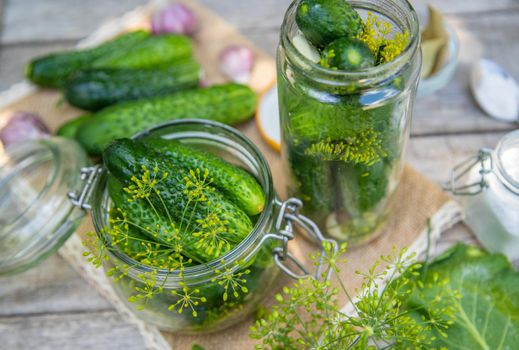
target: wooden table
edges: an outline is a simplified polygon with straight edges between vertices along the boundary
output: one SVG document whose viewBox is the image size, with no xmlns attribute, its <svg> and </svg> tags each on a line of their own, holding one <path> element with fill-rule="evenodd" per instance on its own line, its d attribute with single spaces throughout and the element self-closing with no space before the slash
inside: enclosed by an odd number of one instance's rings
<svg viewBox="0 0 519 350">
<path fill-rule="evenodd" d="M 483 56 L 497 61 L 519 79 L 519 0 L 478 0 L 466 1 L 432 0 L 433 4 L 443 11 L 454 26 L 461 40 L 460 64 L 454 79 L 446 88 L 432 96 L 417 100 L 412 129 L 412 137 L 408 147 L 407 159 L 416 168 L 435 181 L 441 182 L 447 179 L 450 168 L 482 147 L 493 147 L 506 132 L 515 129 L 518 125 L 498 123 L 487 117 L 478 109 L 468 90 L 468 74 L 471 63 Z M 18 276 L 0 279 L 0 349 L 121 349 L 130 350 L 144 348 L 140 336 L 136 329 L 121 319 L 111 306 L 91 288 L 59 256 L 54 256 L 37 268 Z M 23 66 L 28 59 L 37 55 L 73 46 L 75 42 L 89 34 L 104 21 L 121 14 L 144 2 L 144 0 L 61 0 L 45 1 L 23 0 L 0 0 L 0 91 L 23 79 Z M 255 0 L 241 1 L 219 0 L 199 0 L 204 4 L 220 14 L 256 43 L 273 55 L 278 41 L 278 29 L 289 0 Z M 445 240 L 475 240 L 467 228 L 460 224 L 445 234 Z"/>
</svg>

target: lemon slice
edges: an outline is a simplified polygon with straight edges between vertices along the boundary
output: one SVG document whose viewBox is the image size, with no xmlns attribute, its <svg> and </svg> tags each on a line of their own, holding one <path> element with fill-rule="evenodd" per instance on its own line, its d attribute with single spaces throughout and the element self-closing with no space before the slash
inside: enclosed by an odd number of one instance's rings
<svg viewBox="0 0 519 350">
<path fill-rule="evenodd" d="M 273 86 L 263 94 L 260 98 L 256 115 L 256 124 L 263 139 L 274 149 L 279 152 L 281 149 L 281 140 L 280 121 L 278 105 L 278 99 L 277 88 L 274 83 Z"/>
</svg>

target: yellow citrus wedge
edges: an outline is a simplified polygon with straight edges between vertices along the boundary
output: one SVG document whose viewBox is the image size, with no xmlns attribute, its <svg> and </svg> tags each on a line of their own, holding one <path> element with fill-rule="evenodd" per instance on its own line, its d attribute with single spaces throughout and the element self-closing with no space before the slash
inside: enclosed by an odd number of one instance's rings
<svg viewBox="0 0 519 350">
<path fill-rule="evenodd" d="M 274 149 L 279 152 L 281 151 L 281 141 L 280 122 L 278 104 L 278 98 L 276 85 L 274 83 L 273 86 L 264 93 L 260 98 L 256 114 L 256 124 L 263 139 Z"/>
</svg>

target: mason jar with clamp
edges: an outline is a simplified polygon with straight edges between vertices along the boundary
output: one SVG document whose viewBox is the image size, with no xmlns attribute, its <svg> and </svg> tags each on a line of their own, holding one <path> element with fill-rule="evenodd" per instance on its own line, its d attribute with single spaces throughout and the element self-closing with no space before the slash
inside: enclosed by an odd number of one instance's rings
<svg viewBox="0 0 519 350">
<path fill-rule="evenodd" d="M 504 253 L 511 260 L 519 260 L 519 129 L 504 136 L 498 144 L 495 150 L 487 149 L 481 149 L 477 155 L 468 159 L 453 169 L 450 182 L 444 186 L 446 190 L 459 197 L 464 207 L 466 216 L 465 221 L 485 247 L 491 251 Z"/>
<path fill-rule="evenodd" d="M 253 311 L 270 290 L 280 270 L 295 278 L 330 278 L 323 274 L 323 258 L 314 271 L 310 271 L 288 251 L 288 242 L 295 238 L 294 226 L 298 226 L 320 246 L 322 253 L 338 250 L 336 242 L 324 238 L 316 224 L 299 213 L 303 202 L 294 198 L 282 202 L 276 196 L 269 167 L 259 150 L 244 136 L 236 130 L 224 125 L 204 120 L 182 120 L 161 125 L 136 135 L 135 139 L 159 138 L 176 141 L 209 152 L 245 169 L 257 179 L 265 194 L 264 210 L 258 215 L 253 229 L 240 244 L 220 258 L 205 264 L 187 266 L 181 271 L 160 269 L 137 262 L 117 249 L 109 233 L 111 224 L 110 215 L 113 205 L 108 190 L 109 172 L 101 165 L 90 166 L 88 157 L 75 141 L 59 138 L 50 138 L 16 145 L 3 151 L 0 161 L 0 215 L 2 223 L 0 230 L 0 276 L 12 275 L 33 267 L 58 249 L 76 229 L 87 212 L 91 212 L 95 230 L 92 234 L 106 254 L 98 261 L 114 278 L 113 286 L 118 295 L 139 318 L 163 330 L 186 333 L 217 331 L 239 322 Z"/>
</svg>

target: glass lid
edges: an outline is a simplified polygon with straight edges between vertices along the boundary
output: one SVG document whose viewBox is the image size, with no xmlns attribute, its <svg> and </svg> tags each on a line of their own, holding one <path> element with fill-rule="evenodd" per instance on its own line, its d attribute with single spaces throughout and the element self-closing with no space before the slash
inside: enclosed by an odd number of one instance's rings
<svg viewBox="0 0 519 350">
<path fill-rule="evenodd" d="M 0 275 L 7 275 L 23 271 L 37 264 L 59 248 L 75 229 L 84 215 L 83 211 L 74 207 L 66 195 L 82 186 L 81 168 L 88 165 L 88 158 L 83 150 L 73 141 L 60 138 L 50 138 L 12 145 L 8 149 L 0 148 Z"/>
</svg>

